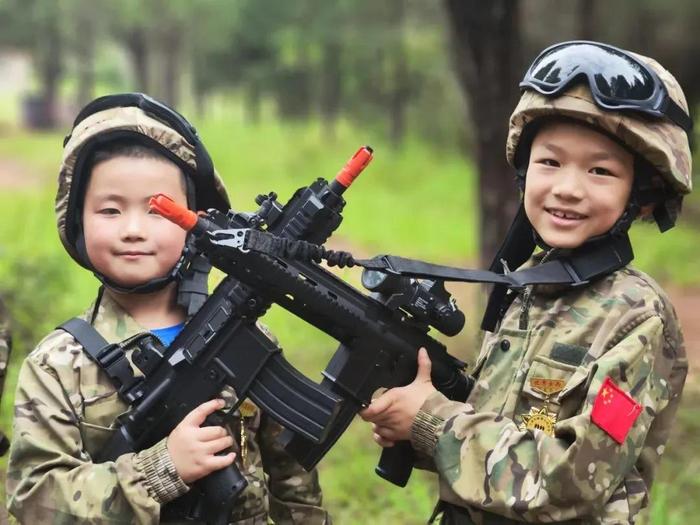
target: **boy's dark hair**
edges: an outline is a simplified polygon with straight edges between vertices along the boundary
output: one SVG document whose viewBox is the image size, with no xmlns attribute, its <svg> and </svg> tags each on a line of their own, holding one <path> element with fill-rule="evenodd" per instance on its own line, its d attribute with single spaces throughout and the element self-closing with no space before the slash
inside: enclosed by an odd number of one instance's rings
<svg viewBox="0 0 700 525">
<path fill-rule="evenodd" d="M 193 202 L 192 197 L 194 195 L 192 186 L 188 178 L 180 167 L 155 148 L 144 144 L 143 142 L 131 139 L 117 139 L 97 146 L 92 155 L 85 188 L 95 166 L 100 163 L 122 157 L 126 158 L 149 159 L 164 161 L 175 166 L 180 174 L 180 181 L 187 198 L 188 205 Z"/>
<path fill-rule="evenodd" d="M 99 146 L 93 154 L 93 165 L 118 157 L 141 158 L 145 158 L 163 160 L 169 160 L 154 148 L 148 146 L 139 141 L 126 139 L 118 139 Z"/>
</svg>

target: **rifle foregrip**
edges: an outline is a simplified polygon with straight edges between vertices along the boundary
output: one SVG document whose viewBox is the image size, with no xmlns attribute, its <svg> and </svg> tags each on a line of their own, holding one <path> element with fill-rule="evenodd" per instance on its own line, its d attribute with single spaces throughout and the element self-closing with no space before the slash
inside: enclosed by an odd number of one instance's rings
<svg viewBox="0 0 700 525">
<path fill-rule="evenodd" d="M 405 487 L 411 475 L 415 460 L 415 452 L 409 441 L 400 441 L 395 443 L 393 447 L 383 448 L 380 459 L 375 471 L 380 477 L 400 487 Z"/>
</svg>

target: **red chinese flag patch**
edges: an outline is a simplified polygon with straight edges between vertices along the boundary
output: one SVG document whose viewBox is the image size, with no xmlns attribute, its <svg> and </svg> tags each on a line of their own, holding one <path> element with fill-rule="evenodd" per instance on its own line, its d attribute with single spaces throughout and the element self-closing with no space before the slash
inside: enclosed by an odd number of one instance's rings
<svg viewBox="0 0 700 525">
<path fill-rule="evenodd" d="M 595 399 L 591 416 L 592 421 L 620 444 L 624 443 L 627 434 L 642 410 L 642 406 L 635 401 L 630 395 L 618 387 L 610 378 L 606 377 Z"/>
</svg>

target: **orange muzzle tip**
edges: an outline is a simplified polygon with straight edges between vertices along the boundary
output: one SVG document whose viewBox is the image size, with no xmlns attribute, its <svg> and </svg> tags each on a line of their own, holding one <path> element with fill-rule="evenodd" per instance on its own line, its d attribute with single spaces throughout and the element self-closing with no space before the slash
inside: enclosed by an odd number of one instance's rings
<svg viewBox="0 0 700 525">
<path fill-rule="evenodd" d="M 373 158 L 373 151 L 371 147 L 367 146 L 363 146 L 352 157 L 339 172 L 336 176 L 335 180 L 346 188 L 350 186 L 355 179 L 365 168 Z"/>
<path fill-rule="evenodd" d="M 185 230 L 189 231 L 196 225 L 198 218 L 196 213 L 178 204 L 165 194 L 156 194 L 150 198 L 149 203 L 150 209 L 167 219 L 176 224 Z"/>
</svg>

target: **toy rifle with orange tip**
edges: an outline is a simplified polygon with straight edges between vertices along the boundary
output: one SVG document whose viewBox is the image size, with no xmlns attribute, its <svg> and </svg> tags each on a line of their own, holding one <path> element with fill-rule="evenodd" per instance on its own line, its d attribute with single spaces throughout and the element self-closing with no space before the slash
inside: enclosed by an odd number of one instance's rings
<svg viewBox="0 0 700 525">
<path fill-rule="evenodd" d="M 286 450 L 305 468 L 310 469 L 317 464 L 344 432 L 358 411 L 369 403 L 374 392 L 381 387 L 390 388 L 410 383 L 416 376 L 418 350 L 423 346 L 431 359 L 433 385 L 451 399 L 465 401 L 473 380 L 463 374 L 465 364 L 449 354 L 443 344 L 428 334 L 431 325 L 449 335 L 458 333 L 464 325 L 464 317 L 439 281 L 404 281 L 400 292 L 382 297 L 380 292 L 371 296 L 353 287 L 317 263 L 324 259 L 330 264 L 345 265 L 349 260 L 344 252 L 332 252 L 321 246 L 327 235 L 293 235 L 297 228 L 291 223 L 283 229 L 270 228 L 266 215 L 262 221 L 259 214 L 230 213 L 226 216 L 213 209 L 202 217 L 189 212 L 165 196 L 152 198 L 152 209 L 191 232 L 194 244 L 212 265 L 252 289 L 267 303 L 274 302 L 337 340 L 340 344 L 323 373 L 324 378 L 320 385 L 339 397 L 338 410 L 333 416 L 330 427 L 321 440 L 315 443 L 290 427 L 284 436 Z M 411 444 L 405 442 L 383 453 L 376 473 L 396 484 L 405 485 L 413 467 Z M 369 289 L 390 284 L 385 278 L 384 282 L 362 283 Z M 342 185 L 351 178 L 342 172 L 333 185 Z M 362 158 L 356 155 L 350 165 L 362 165 Z M 415 298 L 411 306 L 399 296 Z M 303 208 L 294 205 L 299 211 L 298 216 L 304 216 Z M 335 218 L 328 216 L 328 224 L 334 223 Z"/>
</svg>

